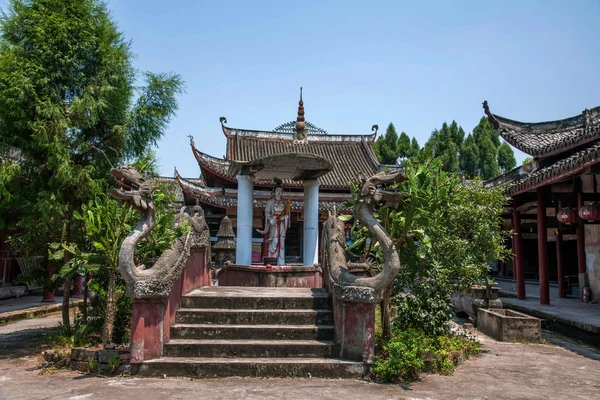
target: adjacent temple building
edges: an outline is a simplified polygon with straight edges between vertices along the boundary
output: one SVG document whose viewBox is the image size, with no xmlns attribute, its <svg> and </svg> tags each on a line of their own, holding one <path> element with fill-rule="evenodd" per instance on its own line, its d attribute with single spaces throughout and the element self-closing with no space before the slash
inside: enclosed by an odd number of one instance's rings
<svg viewBox="0 0 600 400">
<path fill-rule="evenodd" d="M 317 260 L 317 249 L 306 249 L 306 232 L 309 227 L 305 207 L 309 189 L 316 193 L 314 201 L 314 224 L 319 230 L 329 211 L 351 212 L 345 204 L 351 198 L 350 183 L 360 174 L 368 177 L 384 167 L 376 159 L 372 146 L 377 134 L 377 126 L 373 126 L 371 134 L 361 135 L 332 134 L 304 120 L 304 107 L 301 92 L 296 121 L 287 122 L 270 131 L 230 128 L 225 117 L 220 118 L 222 132 L 227 139 L 224 158 L 217 158 L 201 151 L 190 136 L 191 149 L 199 165 L 201 173 L 201 179 L 185 179 L 175 172 L 175 177 L 182 190 L 185 204 L 200 203 L 204 210 L 211 234 L 214 241 L 221 220 L 228 215 L 237 234 L 239 248 L 241 219 L 249 217 L 245 212 L 239 212 L 240 178 L 252 177 L 251 213 L 251 263 L 263 263 L 266 255 L 266 238 L 257 231 L 264 227 L 266 202 L 272 197 L 276 183 L 273 178 L 279 178 L 284 191 L 283 198 L 290 200 L 290 223 L 285 242 L 285 263 L 311 265 Z M 318 232 L 313 232 L 313 239 L 318 236 Z M 308 189 L 307 182 L 314 186 Z M 244 264 L 249 264 L 247 257 Z"/>
<path fill-rule="evenodd" d="M 540 298 L 540 304 L 550 304 L 550 291 L 557 297 L 580 297 L 585 301 L 600 301 L 600 183 L 596 177 L 600 172 L 600 107 L 585 110 L 579 115 L 562 120 L 534 123 L 518 122 L 493 114 L 485 101 L 484 108 L 489 120 L 502 138 L 514 147 L 533 157 L 533 162 L 521 166 L 487 182 L 488 186 L 504 188 L 505 193 L 511 197 L 511 202 L 505 210 L 505 228 L 513 230 L 512 250 L 515 262 L 500 267 L 500 275 L 512 275 L 516 280 L 518 299 L 525 299 L 526 291 Z"/>
</svg>

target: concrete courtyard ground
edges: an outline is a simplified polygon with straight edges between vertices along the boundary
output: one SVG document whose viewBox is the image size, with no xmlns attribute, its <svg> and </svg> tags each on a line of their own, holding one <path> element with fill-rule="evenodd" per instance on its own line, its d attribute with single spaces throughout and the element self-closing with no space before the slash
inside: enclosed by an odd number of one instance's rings
<svg viewBox="0 0 600 400">
<path fill-rule="evenodd" d="M 96 377 L 68 371 L 40 375 L 34 349 L 46 333 L 58 324 L 60 318 L 52 316 L 46 318 L 30 319 L 0 326 L 0 399 L 16 400 L 21 399 L 97 399 L 134 398 L 148 400 L 187 399 L 366 399 L 579 399 L 600 399 L 600 353 L 595 350 L 546 333 L 548 344 L 501 343 L 485 337 L 481 338 L 484 352 L 478 357 L 466 362 L 451 376 L 425 375 L 422 380 L 407 386 L 375 384 L 358 380 L 284 379 L 235 379 L 192 380 L 188 378 L 144 379 L 123 377 L 113 378 Z"/>
</svg>

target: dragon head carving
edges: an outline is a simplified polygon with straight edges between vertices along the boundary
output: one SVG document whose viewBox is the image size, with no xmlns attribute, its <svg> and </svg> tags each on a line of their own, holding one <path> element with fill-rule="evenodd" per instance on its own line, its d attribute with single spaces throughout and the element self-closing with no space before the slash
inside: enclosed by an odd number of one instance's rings
<svg viewBox="0 0 600 400">
<path fill-rule="evenodd" d="M 365 177 L 359 176 L 359 182 L 361 186 L 360 195 L 357 202 L 364 202 L 375 208 L 383 205 L 384 206 L 392 208 L 396 208 L 399 206 L 399 202 L 404 198 L 404 194 L 399 192 L 381 189 L 377 187 L 386 184 L 391 184 L 404 181 L 404 176 L 402 172 L 386 173 L 385 171 L 381 171 L 367 179 Z"/>
<path fill-rule="evenodd" d="M 140 173 L 133 167 L 126 166 L 111 169 L 111 174 L 116 181 L 118 188 L 109 191 L 110 196 L 129 204 L 141 212 L 154 208 L 152 197 L 152 181 L 144 179 Z"/>
</svg>

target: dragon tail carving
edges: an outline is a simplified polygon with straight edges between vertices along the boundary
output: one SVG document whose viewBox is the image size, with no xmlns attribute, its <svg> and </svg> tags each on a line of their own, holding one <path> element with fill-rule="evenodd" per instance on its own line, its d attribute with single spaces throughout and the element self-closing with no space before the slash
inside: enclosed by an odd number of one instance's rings
<svg viewBox="0 0 600 400">
<path fill-rule="evenodd" d="M 378 189 L 378 185 L 387 184 L 403 180 L 404 178 L 402 172 L 390 173 L 381 171 L 367 179 L 361 178 L 361 190 L 354 209 L 354 214 L 358 221 L 370 231 L 374 239 L 379 242 L 383 252 L 384 262 L 384 269 L 376 275 L 371 277 L 358 277 L 349 272 L 346 257 L 345 245 L 344 224 L 336 215 L 331 215 L 324 224 L 322 241 L 323 251 L 323 263 L 329 277 L 329 284 L 336 296 L 344 300 L 368 303 L 376 303 L 380 301 L 382 293 L 392 284 L 400 268 L 400 259 L 393 240 L 373 215 L 373 211 L 380 206 L 397 207 L 405 195 L 401 193 Z"/>
</svg>

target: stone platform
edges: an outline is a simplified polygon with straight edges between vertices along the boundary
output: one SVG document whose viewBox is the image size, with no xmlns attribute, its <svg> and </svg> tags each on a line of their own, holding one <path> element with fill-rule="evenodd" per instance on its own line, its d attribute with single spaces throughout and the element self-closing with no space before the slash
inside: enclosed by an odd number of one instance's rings
<svg viewBox="0 0 600 400">
<path fill-rule="evenodd" d="M 323 284 L 322 271 L 320 267 L 308 266 L 274 266 L 270 267 L 261 265 L 244 265 L 232 264 L 225 267 L 218 272 L 218 286 L 275 287 L 304 288 L 322 288 Z"/>
</svg>

